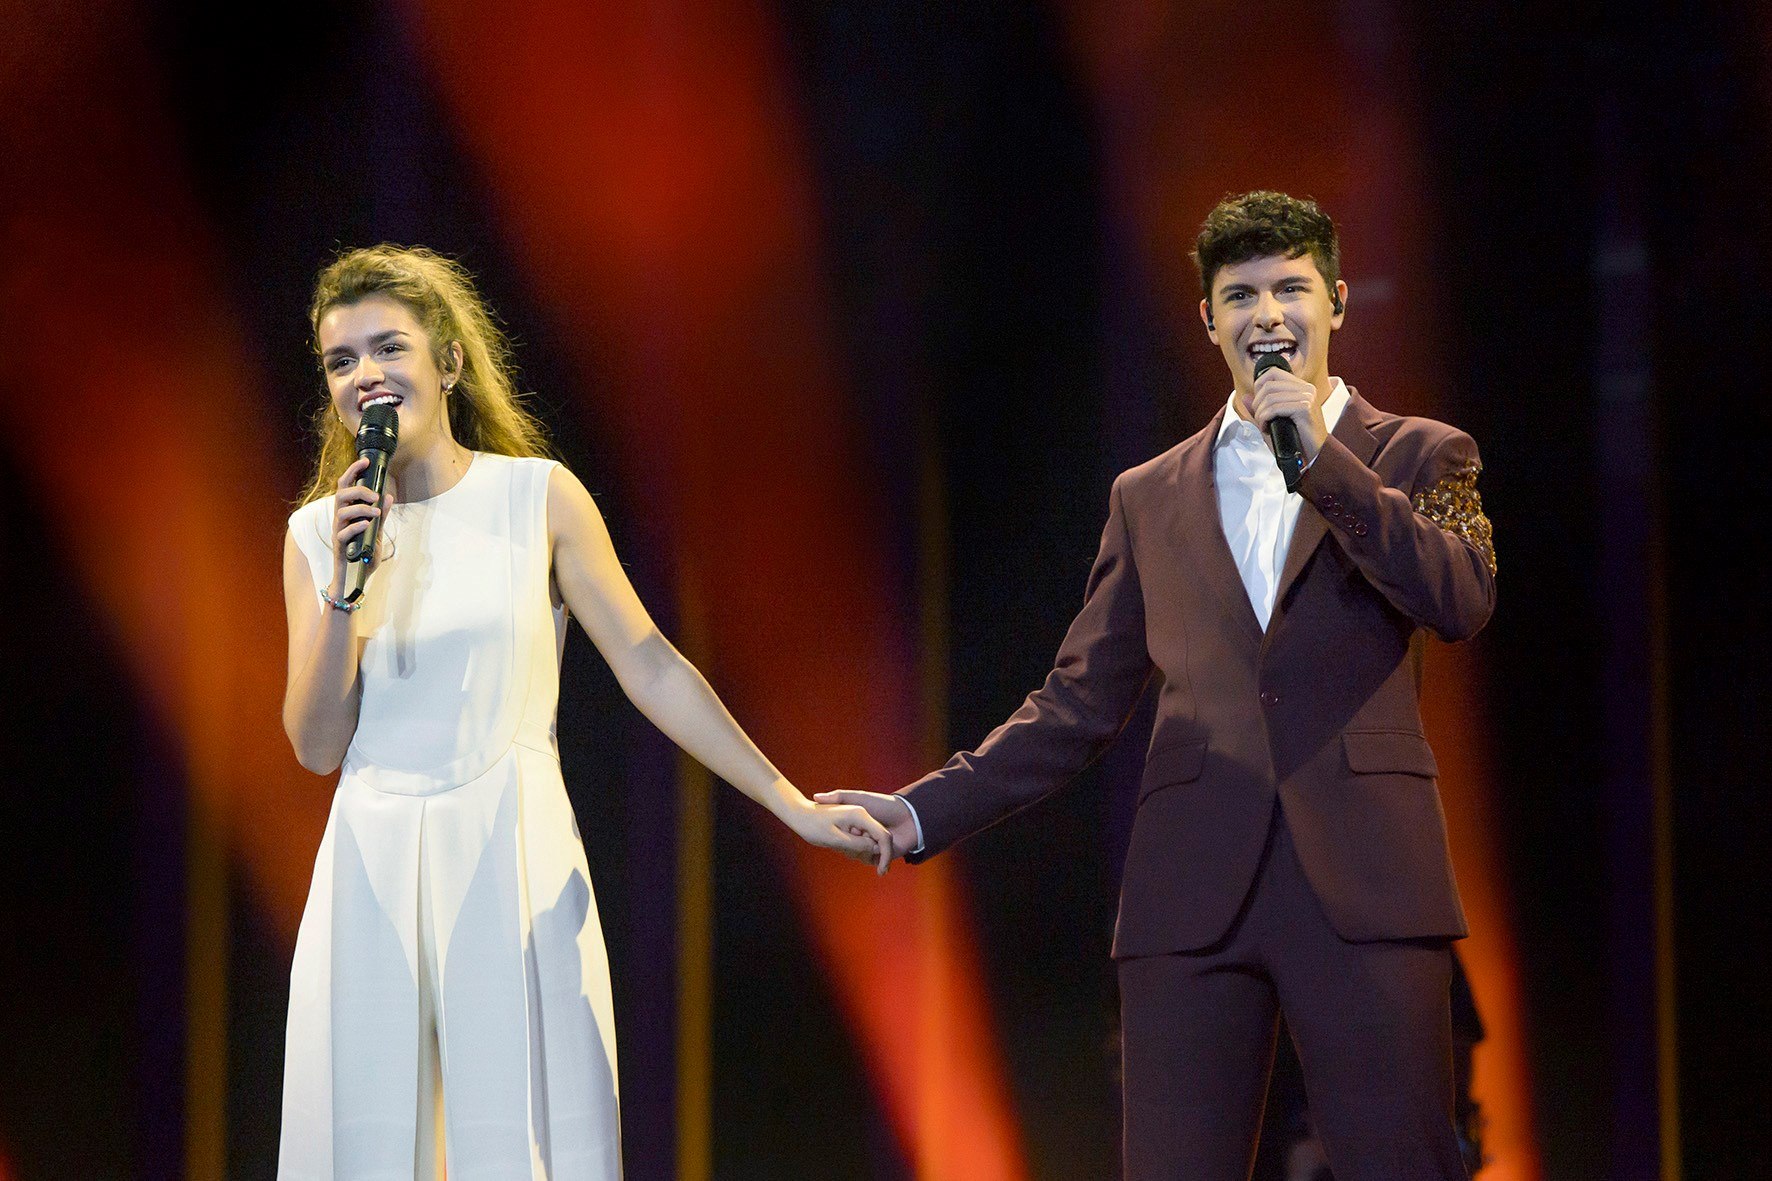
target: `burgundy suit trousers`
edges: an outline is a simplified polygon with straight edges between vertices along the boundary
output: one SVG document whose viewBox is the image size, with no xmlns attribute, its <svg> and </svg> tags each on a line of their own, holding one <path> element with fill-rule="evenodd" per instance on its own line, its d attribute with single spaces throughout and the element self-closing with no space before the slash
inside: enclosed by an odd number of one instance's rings
<svg viewBox="0 0 1772 1181">
<path fill-rule="evenodd" d="M 1276 809 L 1260 870 L 1238 917 L 1224 939 L 1202 951 L 1145 956 L 1119 960 L 1124 1062 L 1124 1148 L 1126 1181 L 1247 1181 L 1253 1161 L 1274 1052 L 1278 1015 L 1284 1013 L 1303 1068 L 1312 1121 L 1337 1181 L 1467 1181 L 1454 1128 L 1449 995 L 1450 952 L 1445 940 L 1349 942 L 1335 933 L 1306 879 L 1281 812 Z"/>
</svg>

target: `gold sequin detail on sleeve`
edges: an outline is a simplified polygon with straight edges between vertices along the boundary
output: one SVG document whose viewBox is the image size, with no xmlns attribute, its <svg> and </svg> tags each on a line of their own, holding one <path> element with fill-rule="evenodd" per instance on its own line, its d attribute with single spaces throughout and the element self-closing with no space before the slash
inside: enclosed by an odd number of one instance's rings
<svg viewBox="0 0 1772 1181">
<path fill-rule="evenodd" d="M 1414 510 L 1425 517 L 1442 530 L 1461 538 L 1477 549 L 1486 560 L 1492 575 L 1496 570 L 1496 560 L 1493 546 L 1491 523 L 1483 512 L 1476 484 L 1481 465 L 1473 461 L 1440 480 L 1427 490 L 1416 495 L 1413 500 Z"/>
</svg>

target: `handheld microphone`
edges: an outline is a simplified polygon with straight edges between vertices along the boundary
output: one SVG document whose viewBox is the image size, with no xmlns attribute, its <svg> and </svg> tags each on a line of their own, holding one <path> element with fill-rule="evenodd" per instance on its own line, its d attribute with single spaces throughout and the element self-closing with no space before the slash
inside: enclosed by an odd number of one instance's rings
<svg viewBox="0 0 1772 1181">
<path fill-rule="evenodd" d="M 1303 461 L 1296 424 L 1289 418 L 1281 416 L 1270 419 L 1267 429 L 1274 446 L 1276 462 L 1282 474 L 1288 492 L 1295 492 L 1302 475 Z M 1290 373 L 1292 371 L 1282 352 L 1273 352 L 1261 355 L 1255 364 L 1254 379 L 1258 381 L 1265 372 L 1275 367 Z"/>
<path fill-rule="evenodd" d="M 364 411 L 356 437 L 358 456 L 368 458 L 369 465 L 358 483 L 374 492 L 376 506 L 380 506 L 385 491 L 389 463 L 398 443 L 398 420 L 395 406 L 388 404 L 371 405 Z M 370 518 L 366 529 L 347 543 L 344 556 L 347 563 L 345 603 L 353 603 L 363 594 L 379 535 L 382 519 L 378 516 Z"/>
</svg>

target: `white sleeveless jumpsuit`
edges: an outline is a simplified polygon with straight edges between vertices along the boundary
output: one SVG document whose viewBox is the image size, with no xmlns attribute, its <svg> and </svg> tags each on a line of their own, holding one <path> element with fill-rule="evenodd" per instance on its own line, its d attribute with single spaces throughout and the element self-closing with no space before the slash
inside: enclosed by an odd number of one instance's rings
<svg viewBox="0 0 1772 1181">
<path fill-rule="evenodd" d="M 620 1176 L 615 1040 L 607 960 L 582 846 L 561 778 L 554 729 L 565 615 L 550 604 L 546 496 L 552 462 L 479 453 L 456 485 L 431 500 L 395 506 L 385 530 L 394 552 L 379 566 L 353 626 L 364 639 L 360 719 L 342 769 L 298 936 L 291 977 L 279 1176 L 284 1181 L 430 1181 L 438 1175 L 437 1141 L 446 1142 L 448 1181 L 616 1181 Z M 333 500 L 326 497 L 294 512 L 289 525 L 319 589 L 331 583 Z"/>
</svg>

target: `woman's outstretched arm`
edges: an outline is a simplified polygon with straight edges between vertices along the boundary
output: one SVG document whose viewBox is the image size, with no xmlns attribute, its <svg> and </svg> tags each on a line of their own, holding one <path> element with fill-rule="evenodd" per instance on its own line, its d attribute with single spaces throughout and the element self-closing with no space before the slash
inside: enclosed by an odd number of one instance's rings
<svg viewBox="0 0 1772 1181">
<path fill-rule="evenodd" d="M 554 469 L 548 491 L 549 526 L 555 580 L 562 598 L 605 658 L 629 699 L 662 731 L 707 768 L 768 809 L 808 842 L 867 857 L 883 873 L 891 855 L 891 843 L 883 827 L 860 807 L 815 805 L 785 779 L 742 730 L 698 671 L 657 629 L 620 565 L 600 512 L 582 483 L 565 468 Z"/>
</svg>

